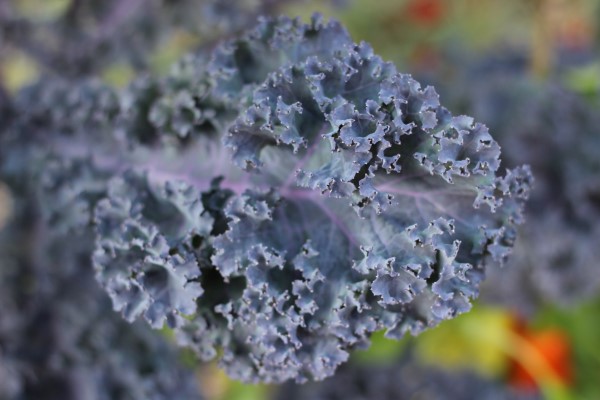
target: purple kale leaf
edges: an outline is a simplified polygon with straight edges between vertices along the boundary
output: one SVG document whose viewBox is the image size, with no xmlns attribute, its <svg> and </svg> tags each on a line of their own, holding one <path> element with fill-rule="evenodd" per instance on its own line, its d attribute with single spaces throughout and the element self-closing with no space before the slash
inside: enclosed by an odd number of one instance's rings
<svg viewBox="0 0 600 400">
<path fill-rule="evenodd" d="M 487 269 L 498 268 L 512 249 L 532 179 L 527 166 L 500 172 L 500 149 L 486 127 L 465 116 L 454 116 L 440 104 L 438 95 L 374 54 L 368 44 L 355 44 L 339 22 L 326 22 L 317 16 L 308 24 L 285 18 L 261 20 L 255 30 L 217 47 L 208 60 L 205 52 L 182 60 L 165 79 L 142 77 L 122 92 L 108 90 L 99 104 L 97 95 L 106 91 L 102 84 L 67 84 L 42 82 L 22 93 L 15 106 L 22 111 L 8 125 L 3 144 L 12 150 L 3 155 L 2 176 L 11 186 L 19 186 L 28 175 L 47 224 L 60 215 L 61 230 L 93 232 L 97 241 L 92 257 L 99 282 L 128 321 L 141 316 L 156 328 L 168 323 L 181 344 L 190 347 L 203 359 L 215 358 L 221 349 L 220 363 L 233 378 L 254 382 L 306 381 L 331 376 L 354 348 L 368 346 L 370 334 L 383 329 L 392 339 L 419 332 L 468 310 Z M 87 162 L 96 173 L 66 179 L 62 168 L 45 168 L 53 159 L 67 166 Z M 79 104 L 49 103 L 43 94 L 56 85 L 54 98 L 76 98 Z M 56 187 L 63 181 L 69 190 Z M 65 204 L 57 211 L 51 204 Z"/>
</svg>

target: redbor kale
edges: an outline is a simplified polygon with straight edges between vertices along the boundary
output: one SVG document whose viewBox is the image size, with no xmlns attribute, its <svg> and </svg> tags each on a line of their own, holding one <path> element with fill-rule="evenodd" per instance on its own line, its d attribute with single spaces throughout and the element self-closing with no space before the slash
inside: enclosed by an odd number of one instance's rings
<svg viewBox="0 0 600 400">
<path fill-rule="evenodd" d="M 437 95 L 377 56 L 366 43 L 355 44 L 338 22 L 324 22 L 318 15 L 308 24 L 285 18 L 262 20 L 255 29 L 206 53 L 186 57 L 163 79 L 142 76 L 121 92 L 90 80 L 76 84 L 46 79 L 20 93 L 13 106 L 17 111 L 5 130 L 2 146 L 2 179 L 14 187 L 27 180 L 46 224 L 65 232 L 94 232 L 96 245 L 90 252 L 98 281 L 127 320 L 145 319 L 156 329 L 166 324 L 175 330 L 178 342 L 193 349 L 203 359 L 215 358 L 221 348 L 220 363 L 232 377 L 249 382 L 322 379 L 332 374 L 353 348 L 367 346 L 372 332 L 384 329 L 392 339 L 416 333 L 468 310 L 488 267 L 497 268 L 511 250 L 532 179 L 527 166 L 499 173 L 500 149 L 486 128 L 466 116 L 453 116 L 441 106 Z"/>
</svg>

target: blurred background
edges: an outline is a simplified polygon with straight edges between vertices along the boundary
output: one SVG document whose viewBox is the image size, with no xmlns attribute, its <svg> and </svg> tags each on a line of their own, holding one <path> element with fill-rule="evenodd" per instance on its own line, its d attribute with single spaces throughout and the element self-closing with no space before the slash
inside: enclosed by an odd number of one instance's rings
<svg viewBox="0 0 600 400">
<path fill-rule="evenodd" d="M 401 399 L 408 389 L 419 399 L 458 398 L 496 399 L 531 398 L 600 400 L 600 268 L 597 255 L 600 242 L 600 113 L 598 107 L 600 88 L 600 2 L 595 0 L 391 0 L 283 1 L 217 1 L 207 8 L 191 0 L 183 13 L 177 0 L 163 2 L 157 13 L 135 18 L 137 11 L 124 6 L 113 14 L 96 11 L 72 24 L 73 0 L 0 0 L 0 100 L 46 74 L 70 76 L 92 75 L 120 88 L 141 72 L 164 74 L 171 64 L 187 52 L 212 46 L 222 27 L 234 24 L 240 30 L 247 26 L 242 14 L 283 14 L 307 18 L 315 11 L 342 21 L 356 41 L 368 41 L 377 53 L 425 85 L 434 85 L 444 105 L 456 114 L 467 114 L 488 125 L 493 136 L 502 144 L 505 167 L 528 162 L 533 168 L 537 183 L 517 249 L 508 266 L 491 275 L 472 311 L 414 338 L 406 338 L 398 343 L 376 334 L 369 349 L 358 351 L 336 377 L 317 385 L 273 387 L 265 385 L 245 385 L 230 380 L 214 365 L 198 365 L 192 355 L 183 354 L 184 361 L 195 368 L 207 400 L 318 399 Z M 10 216 L 11 197 L 0 181 L 0 228 Z M 158 35 L 154 28 L 158 23 L 165 24 Z M 405 389 L 403 379 L 417 386 Z M 439 381 L 439 393 L 429 386 Z M 134 8 L 136 0 L 121 2 Z M 102 56 L 102 62 L 88 62 Z"/>
</svg>

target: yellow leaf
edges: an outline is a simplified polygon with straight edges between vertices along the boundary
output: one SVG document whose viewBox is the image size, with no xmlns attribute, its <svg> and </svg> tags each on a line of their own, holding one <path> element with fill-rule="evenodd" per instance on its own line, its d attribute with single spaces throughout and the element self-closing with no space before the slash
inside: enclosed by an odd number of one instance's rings
<svg viewBox="0 0 600 400">
<path fill-rule="evenodd" d="M 181 30 L 173 32 L 163 44 L 151 56 L 150 62 L 152 70 L 159 73 L 164 73 L 168 71 L 168 68 L 184 54 L 188 52 L 200 43 L 200 39 L 196 36 Z"/>
<path fill-rule="evenodd" d="M 3 82 L 7 90 L 14 93 L 24 86 L 34 81 L 39 75 L 38 67 L 34 60 L 22 53 L 18 52 L 10 52 L 0 65 L 0 73 L 3 78 Z"/>
<path fill-rule="evenodd" d="M 72 0 L 20 0 L 15 3 L 17 11 L 23 16 L 29 18 L 40 20 L 52 20 L 57 18 L 63 14 L 67 10 L 70 5 Z"/>
<path fill-rule="evenodd" d="M 119 88 L 126 86 L 133 78 L 135 76 L 135 72 L 132 67 L 126 64 L 118 63 L 119 64 L 114 64 L 106 68 L 102 73 L 102 80 L 112 86 Z"/>
<path fill-rule="evenodd" d="M 491 377 L 501 375 L 505 370 L 509 361 L 505 350 L 511 339 L 513 322 L 512 316 L 504 310 L 480 306 L 450 321 L 446 321 L 437 327 L 420 335 L 416 341 L 416 348 L 418 356 L 425 362 L 452 368 L 462 368 L 476 370 L 480 373 Z"/>
</svg>

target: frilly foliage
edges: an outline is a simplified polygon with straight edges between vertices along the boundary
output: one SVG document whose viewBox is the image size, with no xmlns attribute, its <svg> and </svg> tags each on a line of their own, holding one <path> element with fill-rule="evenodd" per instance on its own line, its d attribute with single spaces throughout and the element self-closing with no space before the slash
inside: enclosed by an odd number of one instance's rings
<svg viewBox="0 0 600 400">
<path fill-rule="evenodd" d="M 112 298 L 114 307 L 131 321 L 142 317 L 156 328 L 166 323 L 175 330 L 179 343 L 191 347 L 203 359 L 215 358 L 221 348 L 220 363 L 232 377 L 250 382 L 322 379 L 333 374 L 353 348 L 368 346 L 370 334 L 383 329 L 392 339 L 419 332 L 468 310 L 488 267 L 497 268 L 511 250 L 532 179 L 527 166 L 500 173 L 500 149 L 486 128 L 465 116 L 453 116 L 441 105 L 433 87 L 424 87 L 377 56 L 366 43 L 355 44 L 341 25 L 315 16 L 309 24 L 285 18 L 262 20 L 255 29 L 216 48 L 209 57 L 205 53 L 183 59 L 166 78 L 141 77 L 120 93 L 93 81 L 75 85 L 45 80 L 23 91 L 15 101 L 16 113 L 4 134 L 3 179 L 17 187 L 26 175 L 39 185 L 35 192 L 42 214 L 55 217 L 62 229 L 96 234 L 96 248 L 92 257 L 98 281 Z"/>
<path fill-rule="evenodd" d="M 183 366 L 175 349 L 158 333 L 141 323 L 129 324 L 113 311 L 109 297 L 96 284 L 89 254 L 95 245 L 92 232 L 78 232 L 78 237 L 74 238 L 55 229 L 63 222 L 50 218 L 47 225 L 39 224 L 34 205 L 28 199 L 17 196 L 11 222 L 0 233 L 0 364 L 0 397 L 4 400 L 20 400 L 61 399 L 70 400 L 93 399 L 101 400 L 166 399 L 200 399 L 193 372 Z"/>
<path fill-rule="evenodd" d="M 486 298 L 492 301 L 507 303 L 516 309 L 529 314 L 545 303 L 557 303 L 564 306 L 583 300 L 597 293 L 600 282 L 595 254 L 600 242 L 600 135 L 598 131 L 600 120 L 596 108 L 583 98 L 558 83 L 541 83 L 527 77 L 525 63 L 516 61 L 514 56 L 507 59 L 478 60 L 470 65 L 469 81 L 475 75 L 480 83 L 471 87 L 459 78 L 460 84 L 448 87 L 456 107 L 475 116 L 489 125 L 502 148 L 511 150 L 503 153 L 503 165 L 510 168 L 528 162 L 537 179 L 525 211 L 528 223 L 520 228 L 519 239 L 508 268 L 491 272 Z"/>
<path fill-rule="evenodd" d="M 516 165 L 526 158 L 539 178 L 526 212 L 531 221 L 530 225 L 523 227 L 522 239 L 512 261 L 528 272 L 529 293 L 537 293 L 543 300 L 569 304 L 593 295 L 600 285 L 595 257 L 596 250 L 600 244 L 600 160 L 597 155 L 600 150 L 599 119 L 596 108 L 587 104 L 583 99 L 563 88 L 548 86 L 532 90 L 529 98 L 521 97 L 526 102 L 521 107 L 531 110 L 524 116 L 513 115 L 523 122 L 517 126 L 507 127 L 500 132 L 499 140 L 507 147 L 519 149 L 506 158 L 507 165 Z"/>
<path fill-rule="evenodd" d="M 64 6 L 51 14 L 51 18 L 44 18 L 28 13 L 23 0 L 6 0 L 0 7 L 0 47 L 24 52 L 44 68 L 58 75 L 71 77 L 92 76 L 115 63 L 122 63 L 136 70 L 147 70 L 150 66 L 150 57 L 157 47 L 177 35 L 186 35 L 196 42 L 213 42 L 218 39 L 239 33 L 253 24 L 258 16 L 277 14 L 285 4 L 300 0 L 86 0 L 63 1 Z"/>
</svg>

